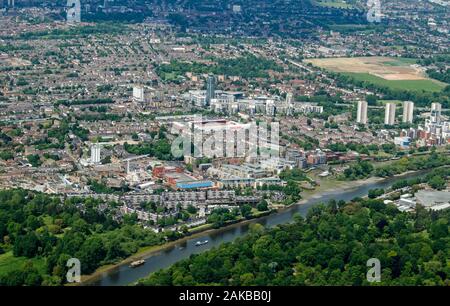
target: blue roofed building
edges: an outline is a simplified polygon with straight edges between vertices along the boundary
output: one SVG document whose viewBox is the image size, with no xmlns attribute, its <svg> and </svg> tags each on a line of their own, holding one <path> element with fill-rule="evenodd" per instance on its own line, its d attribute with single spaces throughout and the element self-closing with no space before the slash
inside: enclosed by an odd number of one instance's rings
<svg viewBox="0 0 450 306">
<path fill-rule="evenodd" d="M 176 183 L 176 187 L 179 189 L 195 189 L 206 188 L 210 188 L 214 186 L 214 183 L 211 181 L 182 181 Z"/>
</svg>

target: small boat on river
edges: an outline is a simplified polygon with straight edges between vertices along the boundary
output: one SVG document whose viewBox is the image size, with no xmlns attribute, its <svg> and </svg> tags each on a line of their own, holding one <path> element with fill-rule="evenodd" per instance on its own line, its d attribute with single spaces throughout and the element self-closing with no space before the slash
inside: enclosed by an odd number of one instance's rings
<svg viewBox="0 0 450 306">
<path fill-rule="evenodd" d="M 195 245 L 198 246 L 204 245 L 208 243 L 210 241 L 207 240 L 203 240 L 205 241 L 197 241 Z"/>
<path fill-rule="evenodd" d="M 144 264 L 145 262 L 145 260 L 139 260 L 132 262 L 130 265 L 131 268 L 135 268 Z"/>
</svg>

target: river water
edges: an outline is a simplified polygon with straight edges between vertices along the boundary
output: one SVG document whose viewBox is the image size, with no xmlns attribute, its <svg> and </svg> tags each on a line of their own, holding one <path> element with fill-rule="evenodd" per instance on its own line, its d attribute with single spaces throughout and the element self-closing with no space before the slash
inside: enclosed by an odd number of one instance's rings
<svg viewBox="0 0 450 306">
<path fill-rule="evenodd" d="M 250 224 L 257 223 L 268 227 L 290 222 L 293 220 L 294 215 L 298 213 L 305 216 L 308 210 L 314 205 L 327 202 L 332 199 L 348 201 L 356 197 L 367 196 L 369 189 L 380 188 L 388 188 L 395 182 L 399 180 L 413 178 L 424 175 L 427 171 L 422 171 L 408 174 L 400 177 L 393 177 L 381 181 L 369 183 L 355 188 L 322 193 L 306 201 L 306 203 L 299 205 L 294 205 L 283 211 L 253 220 L 245 224 L 238 224 L 222 229 L 218 231 L 198 236 L 179 243 L 143 258 L 147 261 L 145 264 L 136 268 L 131 268 L 126 264 L 117 267 L 100 275 L 97 279 L 91 281 L 86 285 L 101 286 L 121 286 L 130 284 L 142 278 L 147 276 L 151 273 L 167 267 L 193 254 L 200 253 L 226 242 L 232 241 L 238 237 L 245 235 L 248 232 Z M 196 246 L 194 243 L 208 239 L 209 243 L 201 246 Z"/>
</svg>

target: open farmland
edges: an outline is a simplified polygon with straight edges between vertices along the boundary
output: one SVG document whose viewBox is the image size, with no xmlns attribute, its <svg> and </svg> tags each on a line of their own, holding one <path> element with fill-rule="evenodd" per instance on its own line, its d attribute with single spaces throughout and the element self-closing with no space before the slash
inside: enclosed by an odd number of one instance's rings
<svg viewBox="0 0 450 306">
<path fill-rule="evenodd" d="M 344 73 L 345 75 L 350 76 L 355 79 L 359 81 L 363 81 L 371 83 L 380 86 L 388 87 L 392 89 L 402 90 L 417 91 L 429 91 L 434 92 L 441 91 L 445 86 L 445 84 L 435 80 L 429 79 L 403 80 L 387 80 L 383 78 L 367 73 Z"/>
<path fill-rule="evenodd" d="M 354 78 L 357 80 L 369 82 L 381 86 L 385 86 L 393 89 L 427 91 L 441 91 L 447 84 L 428 78 L 420 66 L 414 64 L 415 59 L 401 59 L 386 57 L 356 57 L 354 58 L 336 58 L 314 59 L 304 61 L 314 65 L 331 71 L 345 74 Z"/>
</svg>

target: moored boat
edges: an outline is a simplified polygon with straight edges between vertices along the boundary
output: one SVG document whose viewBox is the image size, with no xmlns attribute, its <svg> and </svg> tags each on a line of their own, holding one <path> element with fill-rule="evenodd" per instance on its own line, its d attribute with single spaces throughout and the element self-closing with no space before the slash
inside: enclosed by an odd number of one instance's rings
<svg viewBox="0 0 450 306">
<path fill-rule="evenodd" d="M 200 246 L 208 243 L 210 241 L 207 240 L 203 240 L 205 241 L 197 241 L 195 245 L 198 246 Z"/>
<path fill-rule="evenodd" d="M 134 268 L 142 265 L 145 263 L 145 260 L 139 260 L 132 262 L 130 265 L 130 267 Z"/>
</svg>

